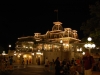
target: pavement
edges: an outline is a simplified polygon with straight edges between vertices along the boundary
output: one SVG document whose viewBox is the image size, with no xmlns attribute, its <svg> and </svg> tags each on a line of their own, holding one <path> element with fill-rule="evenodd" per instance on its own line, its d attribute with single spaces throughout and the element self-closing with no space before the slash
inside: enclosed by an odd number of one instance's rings
<svg viewBox="0 0 100 75">
<path fill-rule="evenodd" d="M 100 75 L 100 72 L 95 71 L 94 70 L 92 75 Z"/>
<path fill-rule="evenodd" d="M 30 65 L 26 67 L 22 66 L 15 66 L 13 71 L 10 71 L 0 72 L 0 75 L 55 75 L 54 71 L 52 72 L 48 72 L 44 70 L 44 66 L 42 65 Z M 94 71 L 93 70 L 93 75 L 100 75 L 100 72 Z"/>
<path fill-rule="evenodd" d="M 50 72 L 46 71 L 45 70 L 43 65 L 30 65 L 26 67 L 22 66 L 15 66 L 13 71 L 9 71 L 1 72 L 0 75 L 54 75 L 54 72 Z"/>
</svg>

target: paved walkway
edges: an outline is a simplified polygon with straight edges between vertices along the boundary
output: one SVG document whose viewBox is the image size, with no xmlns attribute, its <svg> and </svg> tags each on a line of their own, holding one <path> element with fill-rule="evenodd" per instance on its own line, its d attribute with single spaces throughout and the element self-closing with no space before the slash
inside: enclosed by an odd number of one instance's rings
<svg viewBox="0 0 100 75">
<path fill-rule="evenodd" d="M 41 66 L 35 65 L 29 65 L 29 66 L 25 68 L 23 66 L 17 67 L 17 65 L 13 71 L 9 71 L 1 72 L 0 75 L 54 75 L 54 72 L 50 72 L 44 71 L 44 66 L 42 65 L 43 66 L 39 65 Z M 93 72 L 93 75 L 100 75 L 100 72 Z"/>
<path fill-rule="evenodd" d="M 100 75 L 100 72 L 95 72 L 94 70 L 93 75 Z"/>
<path fill-rule="evenodd" d="M 41 66 L 35 65 L 30 65 L 25 68 L 22 66 L 18 67 L 14 67 L 16 68 L 12 71 L 9 71 L 1 72 L 0 75 L 54 75 L 54 72 L 48 72 L 44 70 L 44 66 L 39 65 Z"/>
</svg>

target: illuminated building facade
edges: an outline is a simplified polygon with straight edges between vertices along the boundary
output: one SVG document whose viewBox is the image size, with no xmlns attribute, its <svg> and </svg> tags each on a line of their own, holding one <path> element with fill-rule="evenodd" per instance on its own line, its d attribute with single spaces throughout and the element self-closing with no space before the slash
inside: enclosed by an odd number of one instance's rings
<svg viewBox="0 0 100 75">
<path fill-rule="evenodd" d="M 54 25 L 53 26 L 51 31 L 47 31 L 45 35 L 44 33 L 43 35 L 40 33 L 34 33 L 34 36 L 30 36 L 22 37 L 18 38 L 17 42 L 16 43 L 16 54 L 21 58 L 29 59 L 32 62 L 30 63 L 37 64 L 44 64 L 44 61 L 46 57 L 50 60 L 48 61 L 52 61 L 52 59 L 57 59 L 55 58 L 60 57 L 60 61 L 61 60 L 65 59 L 63 58 L 70 59 L 74 57 L 75 57 L 75 51 L 77 47 L 79 44 L 80 40 L 78 39 L 78 35 L 76 30 L 72 30 L 71 28 L 64 28 L 62 27 L 62 23 L 60 22 L 53 22 Z"/>
</svg>

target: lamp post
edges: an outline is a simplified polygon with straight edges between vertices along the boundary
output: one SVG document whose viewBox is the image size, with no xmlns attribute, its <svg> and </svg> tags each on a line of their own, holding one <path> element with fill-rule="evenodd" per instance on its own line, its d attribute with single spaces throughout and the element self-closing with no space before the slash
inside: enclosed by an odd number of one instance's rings
<svg viewBox="0 0 100 75">
<path fill-rule="evenodd" d="M 11 47 L 11 46 L 10 44 L 9 47 L 9 51 Z"/>
<path fill-rule="evenodd" d="M 92 41 L 92 38 L 90 37 L 89 36 L 87 40 L 89 41 L 83 46 L 88 49 L 89 49 L 90 54 L 92 52 L 90 50 L 94 48 L 95 48 L 96 45 L 90 41 Z"/>
</svg>

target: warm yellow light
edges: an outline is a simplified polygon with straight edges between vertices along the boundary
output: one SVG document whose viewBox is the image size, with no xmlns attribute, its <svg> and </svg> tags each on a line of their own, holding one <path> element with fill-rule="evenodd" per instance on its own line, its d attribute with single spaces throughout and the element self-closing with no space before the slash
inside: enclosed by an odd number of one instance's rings
<svg viewBox="0 0 100 75">
<path fill-rule="evenodd" d="M 18 54 L 21 55 L 21 54 L 22 53 Z"/>
<path fill-rule="evenodd" d="M 35 41 L 39 41 L 41 40 L 37 40 Z"/>
<path fill-rule="evenodd" d="M 31 46 L 30 48 L 32 48 Z"/>
<path fill-rule="evenodd" d="M 23 46 L 24 48 L 26 47 L 24 46 Z"/>
<path fill-rule="evenodd" d="M 28 55 L 24 55 L 23 58 L 26 58 L 27 56 Z"/>
<path fill-rule="evenodd" d="M 28 57 L 31 58 L 31 56 Z"/>
<path fill-rule="evenodd" d="M 34 53 L 31 54 L 34 55 Z"/>
<path fill-rule="evenodd" d="M 60 43 L 63 43 L 62 39 L 61 41 L 60 39 Z"/>
<path fill-rule="evenodd" d="M 69 44 L 66 44 L 66 46 L 69 46 Z"/>
<path fill-rule="evenodd" d="M 82 48 L 80 48 L 80 51 L 82 51 Z"/>
<path fill-rule="evenodd" d="M 6 55 L 5 51 L 3 51 L 2 55 Z"/>
<path fill-rule="evenodd" d="M 94 44 L 92 44 L 88 43 L 90 44 L 85 44 L 84 47 L 87 48 L 95 48 L 96 45 Z"/>
<path fill-rule="evenodd" d="M 56 44 L 55 47 L 57 47 Z"/>
<path fill-rule="evenodd" d="M 89 45 L 85 44 L 84 47 L 87 48 L 88 46 Z"/>
<path fill-rule="evenodd" d="M 35 54 L 39 54 L 42 55 L 40 54 L 42 53 L 38 52 Z"/>
<path fill-rule="evenodd" d="M 94 49 L 96 45 L 94 44 L 92 44 L 92 46 Z"/>
<path fill-rule="evenodd" d="M 18 55 L 18 58 L 20 58 L 20 55 Z"/>
<path fill-rule="evenodd" d="M 35 53 L 38 55 L 43 55 L 43 53 L 39 52 Z"/>
<path fill-rule="evenodd" d="M 77 51 L 80 51 L 78 48 Z"/>
<path fill-rule="evenodd" d="M 18 54 L 15 53 L 14 55 L 16 56 Z"/>
<path fill-rule="evenodd" d="M 84 55 L 85 55 L 85 52 L 81 53 Z"/>
<path fill-rule="evenodd" d="M 16 53 L 16 51 L 13 52 Z"/>
<path fill-rule="evenodd" d="M 40 54 L 43 55 L 43 53 Z"/>
<path fill-rule="evenodd" d="M 26 48 L 28 48 L 27 46 Z"/>
</svg>

